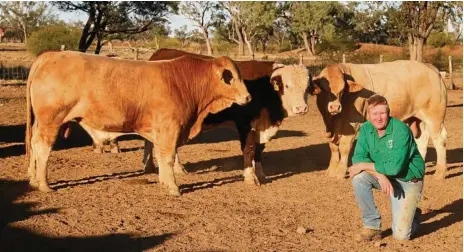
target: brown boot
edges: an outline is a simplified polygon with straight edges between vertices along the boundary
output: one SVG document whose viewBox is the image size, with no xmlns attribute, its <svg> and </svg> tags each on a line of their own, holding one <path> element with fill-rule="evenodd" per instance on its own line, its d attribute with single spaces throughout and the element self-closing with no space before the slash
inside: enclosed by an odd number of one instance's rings
<svg viewBox="0 0 464 252">
<path fill-rule="evenodd" d="M 366 228 L 362 228 L 355 236 L 355 240 L 358 241 L 365 241 L 380 240 L 381 238 L 381 230 L 377 230 Z"/>
</svg>

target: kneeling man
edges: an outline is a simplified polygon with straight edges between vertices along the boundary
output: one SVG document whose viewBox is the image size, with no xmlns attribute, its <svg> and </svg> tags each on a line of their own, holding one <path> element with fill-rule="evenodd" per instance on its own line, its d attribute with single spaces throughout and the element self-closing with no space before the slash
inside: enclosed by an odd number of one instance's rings
<svg viewBox="0 0 464 252">
<path fill-rule="evenodd" d="M 349 174 L 354 188 L 354 192 L 358 205 L 362 211 L 363 228 L 354 236 L 357 241 L 367 241 L 381 238 L 381 217 L 375 205 L 372 192 L 373 188 L 379 189 L 390 196 L 393 221 L 392 225 L 393 237 L 399 240 L 407 240 L 418 230 L 420 209 L 416 209 L 421 196 L 425 166 L 424 161 L 417 148 L 412 132 L 406 124 L 397 119 L 390 116 L 390 110 L 386 98 L 379 95 L 374 95 L 367 100 L 368 111 L 368 121 L 361 126 L 352 160 L 353 165 L 349 169 Z"/>
</svg>

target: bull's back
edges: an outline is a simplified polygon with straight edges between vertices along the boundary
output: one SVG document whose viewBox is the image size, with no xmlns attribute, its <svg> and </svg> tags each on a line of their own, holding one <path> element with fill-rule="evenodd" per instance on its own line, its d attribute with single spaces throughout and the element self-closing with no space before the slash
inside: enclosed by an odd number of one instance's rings
<svg viewBox="0 0 464 252">
<path fill-rule="evenodd" d="M 121 130 L 121 123 L 127 124 L 129 128 L 143 113 L 143 108 L 148 105 L 156 107 L 167 106 L 175 101 L 174 92 L 164 85 L 162 72 L 153 63 L 112 59 L 105 57 L 73 52 L 44 53 L 42 62 L 33 78 L 31 86 L 32 105 L 36 113 L 52 113 L 53 109 L 65 114 L 63 121 L 67 121 L 76 118 L 81 118 L 94 128 L 115 131 Z M 38 97 L 46 97 L 46 99 L 38 99 Z"/>
<path fill-rule="evenodd" d="M 355 80 L 366 88 L 374 92 L 385 96 L 389 102 L 392 114 L 394 116 L 404 119 L 422 108 L 426 107 L 436 107 L 441 111 L 446 110 L 446 90 L 440 78 L 439 74 L 425 64 L 414 61 L 401 60 L 399 61 L 390 62 L 379 64 L 372 64 L 358 65 L 352 64 L 350 68 Z"/>
</svg>

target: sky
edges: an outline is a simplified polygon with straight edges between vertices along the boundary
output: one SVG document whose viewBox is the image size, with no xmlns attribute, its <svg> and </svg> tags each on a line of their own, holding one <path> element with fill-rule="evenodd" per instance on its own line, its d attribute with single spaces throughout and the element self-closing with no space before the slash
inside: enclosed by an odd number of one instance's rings
<svg viewBox="0 0 464 252">
<path fill-rule="evenodd" d="M 53 11 L 58 14 L 59 18 L 67 22 L 80 21 L 84 22 L 86 21 L 88 16 L 83 12 L 79 11 L 73 12 L 63 12 L 58 10 L 57 8 L 53 7 Z M 180 15 L 169 15 L 168 18 L 169 22 L 168 26 L 170 27 L 171 31 L 178 29 L 184 25 L 187 25 L 187 30 L 190 31 L 194 29 L 192 22 L 184 17 Z"/>
<path fill-rule="evenodd" d="M 168 26 L 170 27 L 171 32 L 177 29 L 178 29 L 184 25 L 187 25 L 187 31 L 190 31 L 197 28 L 194 27 L 192 22 L 183 16 L 179 15 L 169 15 L 168 18 L 169 22 Z M 60 18 L 67 22 L 78 21 L 86 22 L 87 16 L 84 12 L 77 11 L 73 13 L 69 12 L 63 12 L 58 10 L 57 8 L 53 7 L 54 11 L 57 13 Z M 452 32 L 456 29 L 451 25 L 451 22 L 448 22 L 448 32 Z"/>
</svg>

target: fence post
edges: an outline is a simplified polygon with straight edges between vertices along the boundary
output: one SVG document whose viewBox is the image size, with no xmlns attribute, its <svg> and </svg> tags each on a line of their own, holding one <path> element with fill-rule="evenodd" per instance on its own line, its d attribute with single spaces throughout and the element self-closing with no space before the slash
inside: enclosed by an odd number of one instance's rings
<svg viewBox="0 0 464 252">
<path fill-rule="evenodd" d="M 455 88 L 453 78 L 453 73 L 452 60 L 452 56 L 449 56 L 449 81 L 450 79 L 449 89 L 454 90 Z"/>
<path fill-rule="evenodd" d="M 342 63 L 346 63 L 346 56 L 343 52 L 342 57 Z"/>
<path fill-rule="evenodd" d="M 300 65 L 303 65 L 303 53 L 300 53 Z"/>
<path fill-rule="evenodd" d="M 137 48 L 135 48 L 134 53 L 134 60 L 138 60 L 139 49 Z"/>
<path fill-rule="evenodd" d="M 252 56 L 252 60 L 256 59 L 255 58 L 255 55 L 253 51 Z"/>
<path fill-rule="evenodd" d="M 383 61 L 383 55 L 381 53 L 379 61 L 381 64 Z"/>
<path fill-rule="evenodd" d="M 61 46 L 60 50 L 63 51 L 65 50 L 65 45 L 61 45 Z"/>
</svg>

